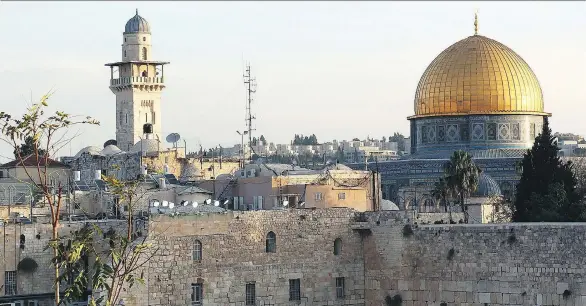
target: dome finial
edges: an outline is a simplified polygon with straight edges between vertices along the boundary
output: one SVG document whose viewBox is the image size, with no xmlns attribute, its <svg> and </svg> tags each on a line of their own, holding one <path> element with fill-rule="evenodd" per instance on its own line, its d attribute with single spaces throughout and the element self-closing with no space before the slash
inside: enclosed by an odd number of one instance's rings
<svg viewBox="0 0 586 306">
<path fill-rule="evenodd" d="M 475 11 L 474 29 L 474 35 L 478 35 L 478 10 Z"/>
<path fill-rule="evenodd" d="M 137 17 L 139 14 L 138 13 L 138 9 L 136 7 L 136 13 Z"/>
</svg>

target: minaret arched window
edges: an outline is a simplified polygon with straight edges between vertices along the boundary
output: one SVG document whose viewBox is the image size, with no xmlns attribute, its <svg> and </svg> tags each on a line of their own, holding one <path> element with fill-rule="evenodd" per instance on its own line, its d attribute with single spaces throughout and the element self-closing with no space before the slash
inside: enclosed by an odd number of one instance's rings
<svg viewBox="0 0 586 306">
<path fill-rule="evenodd" d="M 146 61 L 147 59 L 147 49 L 148 48 L 144 47 L 142 49 L 142 59 Z"/>
</svg>

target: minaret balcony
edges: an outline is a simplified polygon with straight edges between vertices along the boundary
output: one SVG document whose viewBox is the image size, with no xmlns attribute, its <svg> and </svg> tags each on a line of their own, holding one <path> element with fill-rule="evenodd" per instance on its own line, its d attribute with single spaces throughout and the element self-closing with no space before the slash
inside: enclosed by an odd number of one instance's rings
<svg viewBox="0 0 586 306">
<path fill-rule="evenodd" d="M 160 85 L 164 84 L 164 78 L 162 77 L 123 77 L 119 78 L 111 79 L 110 84 L 110 86 L 115 86 L 136 85 Z"/>
</svg>

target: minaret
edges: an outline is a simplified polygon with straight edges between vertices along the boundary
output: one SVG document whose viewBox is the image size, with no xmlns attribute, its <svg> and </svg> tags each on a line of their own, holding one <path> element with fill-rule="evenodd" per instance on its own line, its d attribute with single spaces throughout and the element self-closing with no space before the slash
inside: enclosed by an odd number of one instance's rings
<svg viewBox="0 0 586 306">
<path fill-rule="evenodd" d="M 152 124 L 154 139 L 161 139 L 161 93 L 165 87 L 164 80 L 164 65 L 170 63 L 152 60 L 151 32 L 148 22 L 138 14 L 138 9 L 136 15 L 127 22 L 123 33 L 122 54 L 122 61 L 107 64 L 111 69 L 110 89 L 116 96 L 116 136 L 117 146 L 124 151 L 129 151 L 135 143 L 139 141 L 142 135 L 142 126 L 147 123 Z"/>
</svg>

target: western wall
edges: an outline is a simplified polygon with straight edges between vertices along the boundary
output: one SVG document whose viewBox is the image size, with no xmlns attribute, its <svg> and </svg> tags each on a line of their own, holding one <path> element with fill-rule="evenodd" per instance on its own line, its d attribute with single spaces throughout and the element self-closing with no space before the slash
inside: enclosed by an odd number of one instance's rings
<svg viewBox="0 0 586 306">
<path fill-rule="evenodd" d="M 394 305 L 468 305 L 473 306 L 498 305 L 586 305 L 585 254 L 586 224 L 574 223 L 446 225 L 414 224 L 413 214 L 402 211 L 357 213 L 345 208 L 232 212 L 183 216 L 152 216 L 150 223 L 152 241 L 159 252 L 144 268 L 146 282 L 145 286 L 138 285 L 124 293 L 124 305 L 191 305 L 192 284 L 203 284 L 203 306 L 246 305 L 246 284 L 254 284 L 256 306 L 304 305 L 363 305 L 367 306 Z M 6 270 L 13 269 L 14 261 L 27 256 L 34 258 L 41 268 L 32 274 L 18 273 L 19 294 L 51 292 L 50 251 L 42 251 L 50 229 L 38 224 L 22 225 L 9 229 L 12 225 L 6 225 L 2 252 Z M 299 279 L 300 300 L 290 301 L 289 280 Z M 276 238 L 276 252 L 266 252 L 266 236 L 272 231 Z M 344 277 L 343 298 L 337 298 L 336 278 Z M 334 242 L 338 237 L 342 241 L 339 255 L 334 255 Z M 194 258 L 196 240 L 201 243 L 201 258 Z M 26 236 L 26 246 L 21 250 L 18 240 L 21 233 Z"/>
</svg>

